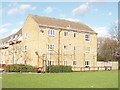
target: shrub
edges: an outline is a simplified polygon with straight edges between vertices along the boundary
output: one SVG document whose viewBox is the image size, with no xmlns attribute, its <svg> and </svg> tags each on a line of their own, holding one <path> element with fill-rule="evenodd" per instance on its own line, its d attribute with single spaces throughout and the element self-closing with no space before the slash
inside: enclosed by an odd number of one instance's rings
<svg viewBox="0 0 120 90">
<path fill-rule="evenodd" d="M 57 65 L 53 65 L 51 66 L 47 66 L 46 68 L 46 72 L 54 73 L 65 72 L 72 72 L 72 67 L 70 66 Z"/>
<path fill-rule="evenodd" d="M 7 65 L 7 67 L 5 69 L 6 72 L 36 72 L 36 68 L 32 66 L 28 65 L 20 64 L 14 64 L 10 65 Z"/>
</svg>

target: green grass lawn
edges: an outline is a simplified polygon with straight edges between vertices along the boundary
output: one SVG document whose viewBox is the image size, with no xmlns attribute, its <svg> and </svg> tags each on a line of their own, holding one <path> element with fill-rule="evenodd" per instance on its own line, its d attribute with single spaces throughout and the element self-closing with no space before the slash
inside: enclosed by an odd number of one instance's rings
<svg viewBox="0 0 120 90">
<path fill-rule="evenodd" d="M 3 88 L 118 88 L 118 71 L 97 71 L 99 72 L 95 71 L 97 72 L 80 72 L 64 73 L 54 73 L 38 74 L 19 74 L 4 73 L 3 75 L 2 82 Z"/>
</svg>

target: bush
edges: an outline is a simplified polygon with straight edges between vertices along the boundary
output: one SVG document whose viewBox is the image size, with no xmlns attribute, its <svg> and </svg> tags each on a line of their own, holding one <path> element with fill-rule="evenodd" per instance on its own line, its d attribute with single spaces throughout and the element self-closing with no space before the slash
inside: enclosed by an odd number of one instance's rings
<svg viewBox="0 0 120 90">
<path fill-rule="evenodd" d="M 46 72 L 54 73 L 65 72 L 72 72 L 72 67 L 70 66 L 57 65 L 53 65 L 51 66 L 47 66 L 46 68 Z"/>
<path fill-rule="evenodd" d="M 36 68 L 32 66 L 28 65 L 20 64 L 14 64 L 10 65 L 7 65 L 7 67 L 5 69 L 6 72 L 36 72 Z"/>
</svg>

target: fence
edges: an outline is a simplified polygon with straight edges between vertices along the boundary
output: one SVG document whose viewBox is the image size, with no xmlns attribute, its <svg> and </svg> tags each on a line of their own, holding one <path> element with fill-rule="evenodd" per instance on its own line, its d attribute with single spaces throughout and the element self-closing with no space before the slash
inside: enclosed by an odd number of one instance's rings
<svg viewBox="0 0 120 90">
<path fill-rule="evenodd" d="M 117 61 L 111 62 L 112 61 L 107 62 L 101 61 L 97 61 L 96 67 L 72 67 L 72 70 L 75 71 L 82 71 L 80 72 L 85 71 L 94 71 L 107 70 L 118 70 L 118 62 Z M 37 67 L 39 68 L 36 68 L 36 72 L 41 71 L 45 71 L 45 68 L 41 67 Z M 4 64 L 2 65 L 0 65 L 0 67 L 5 68 L 9 68 Z M 20 67 L 12 66 L 10 67 L 19 68 L 27 68 L 24 66 Z"/>
<path fill-rule="evenodd" d="M 84 67 L 72 67 L 72 70 L 75 71 L 82 71 L 80 72 L 85 71 L 93 71 L 106 70 L 112 70 L 112 67 L 110 66 L 105 66 L 103 67 L 86 67 L 88 68 Z"/>
<path fill-rule="evenodd" d="M 97 61 L 97 65 L 98 67 L 111 66 L 112 68 L 112 70 L 118 70 L 118 61 L 110 61 L 106 62 L 102 61 Z"/>
</svg>

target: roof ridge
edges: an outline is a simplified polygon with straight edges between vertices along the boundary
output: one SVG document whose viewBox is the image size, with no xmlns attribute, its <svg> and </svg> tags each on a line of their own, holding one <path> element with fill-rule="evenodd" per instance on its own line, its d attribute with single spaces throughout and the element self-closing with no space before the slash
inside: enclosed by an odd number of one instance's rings
<svg viewBox="0 0 120 90">
<path fill-rule="evenodd" d="M 37 15 L 29 14 L 31 16 L 35 16 L 47 18 L 55 19 L 59 20 L 63 20 L 71 22 L 83 24 L 87 26 L 86 24 L 82 22 L 78 22 L 69 20 L 58 18 L 53 17 L 41 16 Z"/>
<path fill-rule="evenodd" d="M 54 17 L 38 16 L 38 15 L 32 15 L 31 13 L 30 16 L 32 16 L 33 19 L 39 24 L 42 24 L 42 25 L 49 25 L 49 26 L 59 26 L 59 27 L 66 27 L 69 26 L 69 25 L 72 26 L 71 28 L 73 28 L 73 29 L 79 29 L 79 30 L 82 30 L 83 28 L 86 29 L 87 32 L 88 30 L 92 32 L 93 31 L 95 33 L 96 32 L 89 27 L 88 25 L 85 24 L 85 23 L 82 23 L 82 22 L 75 22 L 75 21 L 66 20 L 66 19 L 58 19 L 58 18 L 54 18 Z M 56 21 L 56 23 L 53 22 Z M 72 24 L 75 24 L 75 25 L 72 25 Z M 51 20 L 49 20 L 50 18 Z M 64 22 L 64 25 L 63 25 Z M 48 19 L 48 20 L 47 19 Z M 67 24 L 66 23 L 67 23 Z M 65 24 L 66 24 L 66 25 Z"/>
</svg>

